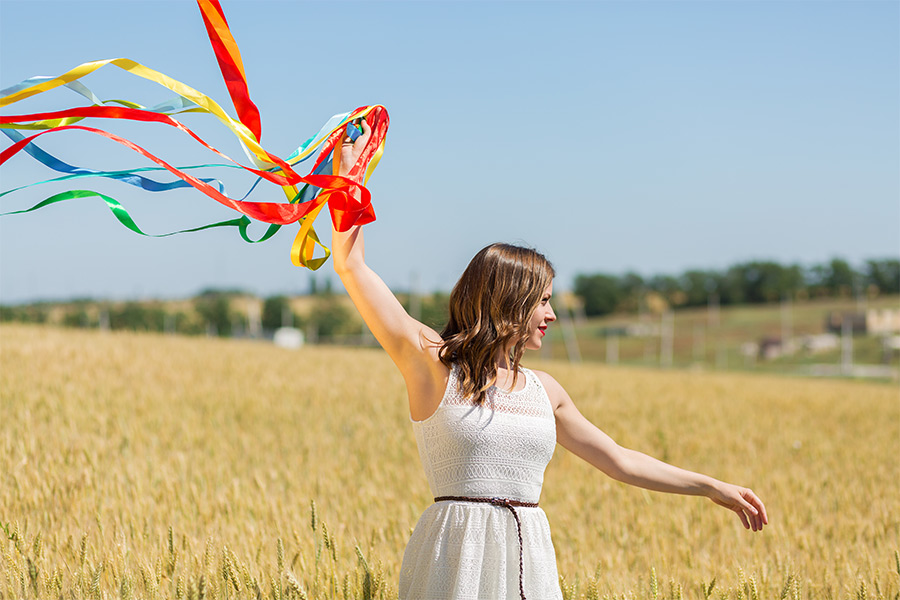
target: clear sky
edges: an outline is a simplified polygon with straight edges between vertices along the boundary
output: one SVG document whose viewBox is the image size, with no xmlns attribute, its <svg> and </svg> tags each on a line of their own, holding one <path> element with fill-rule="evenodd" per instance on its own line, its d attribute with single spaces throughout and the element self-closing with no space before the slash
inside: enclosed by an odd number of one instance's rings
<svg viewBox="0 0 900 600">
<path fill-rule="evenodd" d="M 720 268 L 753 258 L 812 264 L 840 256 L 852 261 L 900 255 L 900 3 L 892 1 L 514 2 L 285 2 L 221 0 L 241 50 L 252 95 L 261 112 L 264 147 L 285 157 L 332 115 L 366 104 L 384 104 L 392 116 L 384 159 L 370 181 L 378 220 L 366 228 L 368 261 L 394 288 L 449 289 L 473 253 L 492 241 L 524 242 L 545 252 L 558 269 L 557 287 L 569 289 L 577 272 L 679 273 L 688 268 Z M 102 298 L 185 297 L 207 287 L 239 287 L 263 295 L 307 291 L 311 273 L 292 266 L 288 254 L 296 227 L 288 226 L 266 244 L 246 245 L 232 229 L 157 239 L 141 238 L 119 225 L 99 200 L 88 199 L 0 219 L 0 303 L 88 296 Z M 0 88 L 34 75 L 58 75 L 85 61 L 129 57 L 207 93 L 233 112 L 195 3 L 136 0 L 59 2 L 0 0 Z M 123 201 L 145 232 L 162 233 L 228 218 L 236 214 L 194 191 L 151 194 L 120 183 L 85 179 L 76 186 L 100 191 Z M 38 144 L 67 162 L 97 170 L 146 166 L 146 159 L 85 132 L 44 135 Z M 168 127 L 104 122 L 97 125 L 124 135 L 175 165 L 217 162 L 208 151 Z M 109 66 L 84 80 L 99 96 L 156 104 L 172 93 Z M 2 190 L 57 175 L 22 152 L 0 168 Z M 234 158 L 243 157 L 234 137 L 210 116 L 185 116 L 186 123 Z M 78 105 L 80 97 L 63 88 L 3 109 L 5 115 Z M 0 198 L 0 212 L 24 208 L 65 188 L 47 184 Z M 243 196 L 253 177 L 223 173 L 230 195 Z M 269 183 L 250 199 L 282 201 L 282 190 Z M 329 225 L 324 212 L 317 229 L 328 238 Z M 329 264 L 314 276 L 334 278 Z"/>
</svg>

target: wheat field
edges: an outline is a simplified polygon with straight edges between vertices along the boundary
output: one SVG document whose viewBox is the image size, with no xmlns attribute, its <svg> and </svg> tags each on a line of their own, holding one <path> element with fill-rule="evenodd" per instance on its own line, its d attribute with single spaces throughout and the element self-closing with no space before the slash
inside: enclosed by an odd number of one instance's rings
<svg viewBox="0 0 900 600">
<path fill-rule="evenodd" d="M 431 500 L 408 421 L 403 382 L 387 357 L 379 350 L 313 347 L 292 352 L 259 342 L 61 329 L 3 324 L 0 337 L 0 598 L 392 598 L 410 529 Z M 541 503 L 550 520 L 565 598 L 726 598 L 738 600 L 764 598 L 900 598 L 900 395 L 894 385 L 534 362 L 525 364 L 550 371 L 568 390 L 584 414 L 622 444 L 682 466 L 754 488 L 767 504 L 771 525 L 762 533 L 747 532 L 732 514 L 703 499 L 651 493 L 617 484 L 559 447 L 546 473 Z"/>
</svg>

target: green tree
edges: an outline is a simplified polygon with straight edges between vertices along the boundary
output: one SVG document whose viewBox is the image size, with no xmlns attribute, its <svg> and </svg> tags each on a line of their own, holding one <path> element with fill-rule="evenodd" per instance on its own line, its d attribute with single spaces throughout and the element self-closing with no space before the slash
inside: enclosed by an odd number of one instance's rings
<svg viewBox="0 0 900 600">
<path fill-rule="evenodd" d="M 230 300 L 226 294 L 220 293 L 206 293 L 195 299 L 195 309 L 202 321 L 208 325 L 213 327 L 219 336 L 230 336 L 232 332 L 232 318 Z"/>
<path fill-rule="evenodd" d="M 685 305 L 690 306 L 701 306 L 707 304 L 710 293 L 716 290 L 716 281 L 715 272 L 698 270 L 687 270 L 681 277 L 681 287 L 685 294 Z"/>
<path fill-rule="evenodd" d="M 422 298 L 421 313 L 421 318 L 423 323 L 439 332 L 443 329 L 449 319 L 449 295 L 442 292 L 437 292 L 432 295 Z"/>
<path fill-rule="evenodd" d="M 730 305 L 737 304 L 743 301 L 743 286 L 739 273 L 730 268 L 724 271 L 715 272 L 713 276 L 713 289 L 718 293 L 720 303 L 724 305 Z"/>
<path fill-rule="evenodd" d="M 805 273 L 805 284 L 809 296 L 814 298 L 821 297 L 825 297 L 830 295 L 830 291 L 828 287 L 828 281 L 829 270 L 827 266 L 819 264 L 811 266 Z"/>
<path fill-rule="evenodd" d="M 165 312 L 161 307 L 147 306 L 137 302 L 128 302 L 119 308 L 109 310 L 109 323 L 111 329 L 126 329 L 138 331 L 162 331 L 164 327 Z"/>
<path fill-rule="evenodd" d="M 759 303 L 776 302 L 786 296 L 791 296 L 802 281 L 802 275 L 798 267 L 786 267 L 771 261 L 754 261 L 737 265 L 732 268 L 743 283 L 742 297 L 744 302 L 751 303 Z"/>
<path fill-rule="evenodd" d="M 47 323 L 49 316 L 49 309 L 42 303 L 28 305 L 5 307 L 2 313 L 3 320 L 17 321 L 27 323 Z"/>
<path fill-rule="evenodd" d="M 329 338 L 342 333 L 347 333 L 352 323 L 351 313 L 338 299 L 334 294 L 326 293 L 319 295 L 309 315 L 309 322 L 316 328 L 318 339 Z"/>
<path fill-rule="evenodd" d="M 866 262 L 865 281 L 868 286 L 875 286 L 880 294 L 896 294 L 900 293 L 900 260 L 894 259 L 883 259 L 881 260 L 869 260 Z"/>
<path fill-rule="evenodd" d="M 63 317 L 62 324 L 67 327 L 77 327 L 82 328 L 90 326 L 90 321 L 87 312 L 83 306 L 79 306 L 67 311 Z"/>
<path fill-rule="evenodd" d="M 632 272 L 627 272 L 622 276 L 617 278 L 617 284 L 619 291 L 617 309 L 628 311 L 637 311 L 643 299 L 646 287 L 645 281 L 639 274 Z"/>
<path fill-rule="evenodd" d="M 289 323 L 296 327 L 301 327 L 301 320 L 295 312 L 291 309 L 288 297 L 283 295 L 269 297 L 265 299 L 263 306 L 261 321 L 262 327 L 267 330 L 274 330 L 282 327 L 285 323 L 285 316 L 289 316 Z"/>
<path fill-rule="evenodd" d="M 858 276 L 848 262 L 839 258 L 834 258 L 829 263 L 825 280 L 825 286 L 832 296 L 848 296 L 853 293 Z"/>
<path fill-rule="evenodd" d="M 591 275 L 578 275 L 575 280 L 574 293 L 583 301 L 585 314 L 589 316 L 598 316 L 611 313 L 618 307 L 621 295 L 621 291 L 618 280 L 615 276 L 603 274 L 595 274 Z"/>
<path fill-rule="evenodd" d="M 669 275 L 654 275 L 648 282 L 648 287 L 659 294 L 671 305 L 675 306 L 684 304 L 686 298 L 679 278 Z"/>
</svg>

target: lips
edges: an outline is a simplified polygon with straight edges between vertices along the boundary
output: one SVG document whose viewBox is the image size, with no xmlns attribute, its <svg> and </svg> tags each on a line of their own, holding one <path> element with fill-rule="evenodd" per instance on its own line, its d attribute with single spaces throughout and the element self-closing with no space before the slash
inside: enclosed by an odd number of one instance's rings
<svg viewBox="0 0 900 600">
<path fill-rule="evenodd" d="M 544 336 L 546 335 L 546 326 L 542 326 L 538 328 L 538 329 L 543 337 Z"/>
</svg>

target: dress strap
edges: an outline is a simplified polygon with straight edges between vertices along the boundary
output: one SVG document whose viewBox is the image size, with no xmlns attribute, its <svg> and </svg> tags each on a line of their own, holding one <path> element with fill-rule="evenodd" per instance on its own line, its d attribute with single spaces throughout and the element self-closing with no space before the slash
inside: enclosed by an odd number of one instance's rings
<svg viewBox="0 0 900 600">
<path fill-rule="evenodd" d="M 484 503 L 505 508 L 509 510 L 512 514 L 516 524 L 519 547 L 519 578 L 520 600 L 526 600 L 524 591 L 523 574 L 523 543 L 521 529 L 521 523 L 515 507 L 538 507 L 538 503 L 533 503 L 525 502 L 503 498 L 470 497 L 450 496 L 434 497 L 434 502 L 450 501 Z"/>
</svg>

